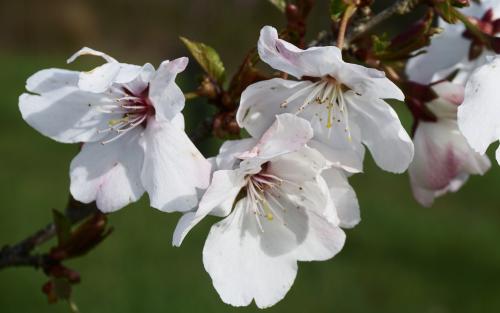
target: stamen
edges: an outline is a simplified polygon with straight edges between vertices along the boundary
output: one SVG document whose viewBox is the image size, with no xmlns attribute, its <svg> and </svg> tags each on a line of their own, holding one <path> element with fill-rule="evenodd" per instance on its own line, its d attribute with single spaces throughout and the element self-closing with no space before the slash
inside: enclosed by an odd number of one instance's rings
<svg viewBox="0 0 500 313">
<path fill-rule="evenodd" d="M 308 84 L 307 86 L 297 91 L 285 100 L 284 102 L 280 104 L 280 107 L 284 108 L 291 102 L 301 96 L 305 94 L 308 90 L 313 88 L 322 83 L 323 82 L 319 81 L 312 84 Z"/>
</svg>

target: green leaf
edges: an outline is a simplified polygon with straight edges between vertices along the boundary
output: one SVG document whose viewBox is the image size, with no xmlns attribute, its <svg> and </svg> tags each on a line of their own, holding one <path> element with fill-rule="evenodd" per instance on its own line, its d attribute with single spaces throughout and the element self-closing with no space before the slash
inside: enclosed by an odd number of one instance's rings
<svg viewBox="0 0 500 313">
<path fill-rule="evenodd" d="M 203 69 L 209 76 L 220 84 L 224 83 L 225 77 L 225 69 L 219 55 L 216 50 L 209 46 L 203 43 L 199 42 L 192 41 L 184 37 L 179 37 L 186 46 L 196 60 Z"/>
<path fill-rule="evenodd" d="M 342 0 L 331 0 L 330 3 L 330 16 L 332 21 L 337 22 L 341 19 L 340 18 L 347 8 L 347 4 Z"/>
<path fill-rule="evenodd" d="M 271 3 L 280 11 L 283 13 L 285 10 L 286 4 L 286 0 L 267 0 Z"/>
<path fill-rule="evenodd" d="M 381 37 L 374 35 L 372 37 L 373 50 L 375 54 L 379 54 L 385 52 L 385 51 L 389 46 L 391 42 L 390 41 L 388 38 L 387 33 L 384 33 Z"/>
<path fill-rule="evenodd" d="M 53 210 L 53 220 L 55 225 L 57 238 L 59 246 L 63 245 L 64 244 L 70 239 L 71 235 L 71 224 L 70 222 L 65 215 L 56 210 Z"/>
</svg>

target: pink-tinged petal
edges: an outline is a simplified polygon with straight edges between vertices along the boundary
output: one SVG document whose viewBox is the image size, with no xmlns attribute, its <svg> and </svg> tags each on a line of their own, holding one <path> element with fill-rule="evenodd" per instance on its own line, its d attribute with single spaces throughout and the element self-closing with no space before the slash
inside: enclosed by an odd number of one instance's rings
<svg viewBox="0 0 500 313">
<path fill-rule="evenodd" d="M 350 109 L 349 113 L 354 123 L 360 127 L 362 141 L 368 148 L 378 166 L 387 171 L 398 173 L 404 172 L 408 167 L 413 158 L 414 150 L 413 144 L 409 136 L 403 127 L 395 111 L 385 101 L 378 99 L 367 99 L 349 92 L 345 96 Z"/>
<path fill-rule="evenodd" d="M 211 166 L 190 140 L 183 130 L 178 128 L 169 122 L 158 122 L 153 118 L 149 118 L 141 143 L 145 152 L 145 159 L 141 176 L 143 184 L 150 197 L 151 206 L 163 211 L 170 212 L 176 211 L 185 212 L 195 207 L 198 203 L 197 189 L 205 189 L 208 185 L 211 172 Z"/>
<path fill-rule="evenodd" d="M 26 87 L 28 91 L 38 94 L 23 93 L 19 99 L 19 108 L 23 117 L 28 124 L 46 136 L 61 142 L 69 143 L 97 141 L 103 139 L 106 134 L 97 131 L 108 128 L 108 120 L 119 118 L 120 114 L 103 114 L 96 107 L 109 100 L 102 95 L 81 91 L 78 87 L 78 72 L 59 69 L 46 69 L 36 73 L 29 78 Z"/>
<path fill-rule="evenodd" d="M 448 81 L 444 81 L 433 85 L 432 86 L 433 91 L 441 98 L 451 104 L 458 106 L 463 102 L 464 98 L 464 86 L 460 84 L 453 83 Z"/>
<path fill-rule="evenodd" d="M 188 58 L 183 57 L 170 61 L 164 61 L 153 76 L 150 83 L 149 97 L 156 111 L 156 119 L 159 121 L 170 120 L 175 116 L 181 112 L 184 107 L 185 102 L 185 98 L 182 91 L 175 82 L 176 76 L 185 69 L 188 63 Z"/>
<path fill-rule="evenodd" d="M 70 174 L 71 180 L 70 190 L 74 198 L 79 201 L 86 203 L 96 201 L 97 206 L 101 211 L 106 213 L 115 211 L 140 198 L 144 192 L 140 177 L 141 168 L 143 163 L 144 155 L 143 151 L 138 142 L 141 131 L 138 129 L 134 129 L 124 136 L 104 145 L 100 143 L 92 143 L 84 144 L 81 151 L 74 159 L 71 164 Z"/>
<path fill-rule="evenodd" d="M 343 63 L 343 65 L 329 75 L 332 76 L 359 94 L 366 97 L 373 97 L 383 99 L 391 99 L 404 100 L 405 97 L 403 93 L 391 80 L 386 77 L 384 72 L 374 69 L 355 64 L 347 63 Z"/>
<path fill-rule="evenodd" d="M 296 113 L 298 108 L 304 101 L 307 94 L 305 93 L 296 98 L 286 102 L 293 95 L 300 94 L 300 91 L 305 91 L 309 90 L 313 87 L 313 83 L 309 81 L 293 81 L 277 78 L 255 83 L 246 88 L 241 95 L 240 104 L 236 118 L 239 125 L 247 130 L 253 137 L 258 138 L 274 123 L 276 115 L 284 113 Z"/>
<path fill-rule="evenodd" d="M 427 206 L 432 205 L 434 198 L 449 192 L 453 192 L 459 189 L 470 174 L 483 174 L 490 168 L 490 163 L 487 157 L 480 155 L 472 150 L 467 144 L 466 140 L 459 132 L 456 122 L 452 120 L 443 120 L 433 123 L 421 122 L 416 131 L 414 139 L 415 149 L 415 156 L 413 161 L 409 168 L 410 180 L 415 197 L 422 205 Z"/>
<path fill-rule="evenodd" d="M 275 69 L 288 73 L 298 78 L 305 76 L 321 77 L 334 71 L 339 67 L 342 62 L 341 52 L 338 48 L 333 46 L 321 47 L 314 47 L 304 50 L 300 49 L 292 44 L 278 38 L 278 34 L 276 29 L 270 26 L 266 26 L 261 29 L 260 36 L 258 43 L 258 50 L 260 58 Z"/>
<path fill-rule="evenodd" d="M 326 169 L 322 174 L 323 179 L 324 178 L 329 188 L 330 194 L 336 209 L 340 222 L 340 226 L 344 228 L 352 228 L 355 226 L 361 221 L 359 205 L 355 191 L 350 185 L 345 174 L 337 168 Z"/>
<path fill-rule="evenodd" d="M 185 237 L 189 231 L 205 217 L 209 214 L 219 216 L 226 216 L 230 213 L 237 195 L 243 187 L 245 183 L 243 172 L 231 170 L 219 170 L 214 173 L 210 185 L 201 199 L 197 210 L 194 214 L 186 213 L 190 216 L 183 217 L 179 222 L 174 233 L 173 245 L 180 246 Z"/>
<path fill-rule="evenodd" d="M 281 242 L 277 242 L 272 232 L 260 231 L 253 214 L 247 214 L 245 210 L 245 199 L 239 201 L 233 213 L 223 220 L 213 226 L 207 238 L 203 251 L 203 262 L 206 270 L 211 277 L 214 286 L 223 301 L 234 306 L 247 306 L 253 299 L 259 308 L 270 307 L 282 299 L 288 291 L 293 283 L 297 272 L 297 264 L 295 258 L 289 254 L 275 254 L 267 252 L 275 246 L 280 246 Z M 263 250 L 262 245 L 272 245 Z"/>
<path fill-rule="evenodd" d="M 458 113 L 458 123 L 460 130 L 463 134 L 472 148 L 479 153 L 484 154 L 491 143 L 498 140 L 500 136 L 500 94 L 498 91 L 498 79 L 500 76 L 500 58 L 496 57 L 491 62 L 480 67 L 472 74 L 465 88 L 465 96 L 463 104 L 459 106 Z"/>
<path fill-rule="evenodd" d="M 268 160 L 281 155 L 296 151 L 304 147 L 306 144 L 313 136 L 313 131 L 308 121 L 304 119 L 300 118 L 293 114 L 287 113 L 276 115 L 276 120 L 266 132 L 261 137 L 254 148 L 246 154 L 243 154 L 239 157 L 257 157 L 260 159 Z"/>
</svg>

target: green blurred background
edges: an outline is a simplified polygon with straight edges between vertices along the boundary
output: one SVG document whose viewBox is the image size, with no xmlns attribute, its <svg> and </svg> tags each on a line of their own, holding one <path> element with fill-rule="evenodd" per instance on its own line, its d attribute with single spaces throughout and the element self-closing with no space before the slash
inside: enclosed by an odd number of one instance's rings
<svg viewBox="0 0 500 313">
<path fill-rule="evenodd" d="M 161 60 L 188 54 L 176 36 L 181 35 L 208 43 L 218 49 L 229 72 L 234 72 L 242 55 L 255 44 L 260 27 L 266 24 L 283 25 L 281 14 L 264 0 L 214 1 L 192 0 L 187 1 L 145 0 L 140 1 L 2 0 L 0 4 L 0 90 L 3 109 L 0 115 L 0 185 L 2 205 L 0 212 L 0 245 L 17 242 L 50 221 L 52 208 L 63 210 L 67 199 L 69 162 L 78 150 L 76 146 L 59 144 L 43 137 L 24 123 L 17 109 L 17 98 L 23 91 L 26 78 L 39 69 L 50 67 L 65 67 L 64 59 L 82 46 L 89 46 L 109 53 L 121 61 L 158 64 Z M 366 174 L 354 176 L 351 180 L 357 191 L 362 210 L 362 223 L 348 233 L 346 246 L 338 256 L 327 262 L 301 263 L 296 281 L 285 299 L 267 311 L 272 312 L 334 312 L 393 313 L 500 312 L 500 209 L 497 201 L 500 172 L 497 163 L 485 177 L 473 177 L 459 193 L 445 196 L 429 209 L 418 206 L 411 196 L 407 175 L 391 175 L 378 169 L 367 159 Z M 221 302 L 202 266 L 201 252 L 208 229 L 215 219 L 206 220 L 192 232 L 181 248 L 173 248 L 169 242 L 179 214 L 165 214 L 148 207 L 147 198 L 112 215 L 109 219 L 115 231 L 106 241 L 88 255 L 67 264 L 81 273 L 82 283 L 74 288 L 74 299 L 82 312 L 255 312 L 257 307 L 233 308 Z M 27 268 L 13 268 L 0 271 L 0 313 L 37 312 L 69 312 L 68 304 L 49 305 L 40 289 L 46 278 L 42 272 Z M 311 35 L 327 25 L 327 1 L 319 1 L 311 17 Z M 205 103 L 190 101 L 187 105 L 188 125 L 191 129 L 203 115 Z M 180 82 L 188 90 L 193 87 L 199 69 L 193 63 Z M 217 148 L 213 143 L 203 143 L 206 156 L 212 155 Z M 410 117 L 401 105 L 396 107 L 407 127 Z M 80 62 L 71 68 L 85 67 L 88 63 Z"/>
</svg>

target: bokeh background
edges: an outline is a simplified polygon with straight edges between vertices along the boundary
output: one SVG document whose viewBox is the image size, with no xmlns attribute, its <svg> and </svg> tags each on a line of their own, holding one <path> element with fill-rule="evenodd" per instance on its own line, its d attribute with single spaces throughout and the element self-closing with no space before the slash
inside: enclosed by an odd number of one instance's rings
<svg viewBox="0 0 500 313">
<path fill-rule="evenodd" d="M 208 43 L 219 51 L 229 73 L 234 72 L 244 53 L 255 45 L 260 27 L 267 24 L 283 26 L 283 16 L 264 0 L 213 1 L 195 0 L 178 1 L 166 0 L 1 0 L 0 5 L 0 93 L 2 109 L 0 115 L 0 245 L 19 241 L 48 222 L 53 208 L 63 210 L 67 200 L 69 162 L 78 150 L 77 146 L 59 144 L 37 133 L 22 120 L 17 107 L 17 98 L 23 91 L 26 78 L 39 69 L 50 67 L 66 67 L 65 59 L 82 46 L 89 46 L 109 53 L 120 61 L 140 64 L 146 62 L 157 64 L 164 59 L 187 55 L 186 51 L 178 39 L 179 35 Z M 497 163 L 484 177 L 472 177 L 461 191 L 438 200 L 432 208 L 422 208 L 412 199 L 407 176 L 388 174 L 375 167 L 368 156 L 365 174 L 353 177 L 351 181 L 357 191 L 362 210 L 363 222 L 353 230 L 349 230 L 345 249 L 332 260 L 325 262 L 301 263 L 297 279 L 286 298 L 266 312 L 332 312 L 395 313 L 500 312 L 500 208 L 498 204 L 500 173 Z M 169 242 L 179 214 L 164 214 L 149 207 L 145 199 L 112 215 L 108 218 L 115 231 L 104 243 L 85 257 L 67 263 L 80 272 L 83 281 L 74 288 L 74 299 L 82 312 L 257 312 L 257 307 L 233 308 L 221 302 L 202 266 L 201 252 L 208 229 L 215 219 L 206 220 L 192 232 L 181 248 L 173 248 Z M 38 312 L 69 312 L 67 303 L 49 304 L 40 289 L 47 277 L 32 268 L 10 268 L 0 272 L 0 313 Z M 318 0 L 310 19 L 310 38 L 328 24 L 327 1 Z M 205 111 L 206 103 L 193 101 L 187 104 L 188 128 L 194 127 Z M 180 76 L 180 84 L 187 90 L 193 89 L 199 70 L 193 61 L 187 73 Z M 203 143 L 203 152 L 209 157 L 218 149 L 215 142 Z M 394 104 L 406 126 L 410 126 L 409 117 L 402 104 Z M 89 67 L 88 61 L 80 61 L 69 68 Z M 387 32 L 397 28 L 401 24 L 388 24 Z M 376 6 L 383 7 L 386 2 L 379 1 Z M 406 16 L 397 23 L 408 22 Z"/>
</svg>

